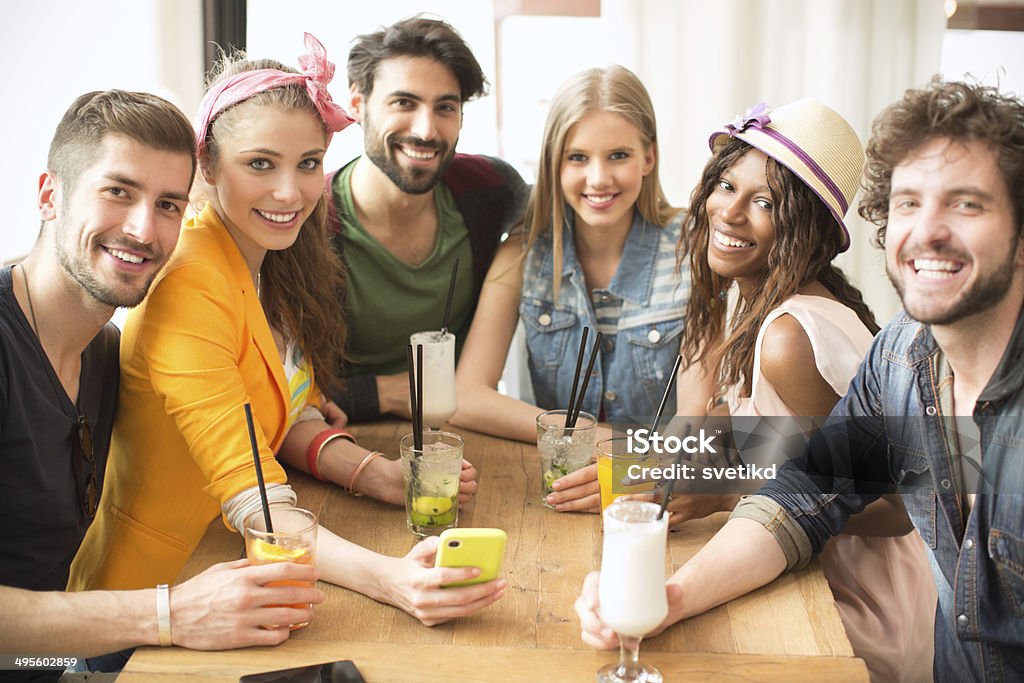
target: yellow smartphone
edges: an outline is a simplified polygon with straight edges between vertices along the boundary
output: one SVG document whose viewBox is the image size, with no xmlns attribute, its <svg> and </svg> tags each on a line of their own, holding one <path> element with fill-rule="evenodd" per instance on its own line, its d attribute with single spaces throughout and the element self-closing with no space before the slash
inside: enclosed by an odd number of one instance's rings
<svg viewBox="0 0 1024 683">
<path fill-rule="evenodd" d="M 445 567 L 456 568 L 472 566 L 481 568 L 481 574 L 475 578 L 444 585 L 443 587 L 456 587 L 486 582 L 497 578 L 501 569 L 507 537 L 503 530 L 494 528 L 450 528 L 441 533 L 438 551 L 436 555 L 435 567 Z"/>
</svg>

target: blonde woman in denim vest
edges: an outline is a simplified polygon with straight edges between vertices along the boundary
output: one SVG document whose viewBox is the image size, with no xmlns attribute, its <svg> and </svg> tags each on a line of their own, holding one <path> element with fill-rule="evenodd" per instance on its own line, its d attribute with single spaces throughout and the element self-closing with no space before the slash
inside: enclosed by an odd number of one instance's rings
<svg viewBox="0 0 1024 683">
<path fill-rule="evenodd" d="M 582 408 L 609 423 L 645 422 L 655 413 L 679 347 L 689 289 L 689 272 L 675 273 L 674 241 L 679 237 L 682 212 L 667 203 L 658 179 L 658 155 L 655 116 L 649 95 L 637 76 L 621 66 L 579 72 L 563 84 L 553 97 L 545 127 L 537 179 L 524 218 L 524 227 L 499 249 L 484 286 L 457 373 L 459 408 L 453 424 L 525 442 L 535 439 L 535 418 L 544 410 L 568 407 L 580 338 L 584 327 L 605 335 Z M 518 320 L 524 322 L 531 380 L 537 406 L 498 393 L 497 386 Z M 557 480 L 548 501 L 559 510 L 599 510 L 599 494 L 595 464 Z"/>
</svg>

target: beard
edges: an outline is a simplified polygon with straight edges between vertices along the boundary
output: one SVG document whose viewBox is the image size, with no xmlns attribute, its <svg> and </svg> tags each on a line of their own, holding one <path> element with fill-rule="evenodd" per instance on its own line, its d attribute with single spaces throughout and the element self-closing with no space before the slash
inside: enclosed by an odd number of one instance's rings
<svg viewBox="0 0 1024 683">
<path fill-rule="evenodd" d="M 88 261 L 86 253 L 80 252 L 73 255 L 59 236 L 56 242 L 56 249 L 59 262 L 64 271 L 90 296 L 103 305 L 117 308 L 121 307 L 132 308 L 140 304 L 145 297 L 160 268 L 154 268 L 141 286 L 137 283 L 140 276 L 117 275 L 114 279 L 121 282 L 114 282 L 102 280 Z M 151 249 L 139 244 L 126 243 L 108 246 L 114 248 L 120 248 L 143 254 L 148 258 L 162 266 L 164 259 L 153 253 Z M 66 229 L 61 228 L 58 235 Z"/>
<path fill-rule="evenodd" d="M 364 121 L 364 153 L 403 193 L 416 195 L 428 193 L 435 187 L 453 160 L 455 145 L 449 148 L 447 144 L 439 141 L 426 141 L 414 136 L 389 136 L 382 138 L 367 115 Z M 396 161 L 394 147 L 398 144 L 405 144 L 422 148 L 437 150 L 441 159 L 436 170 L 404 168 Z"/>
<path fill-rule="evenodd" d="M 917 306 L 914 301 L 907 301 L 905 284 L 897 272 L 887 264 L 886 269 L 887 275 L 897 292 L 905 311 L 914 319 L 922 323 L 934 325 L 948 325 L 988 310 L 999 304 L 1009 292 L 1015 272 L 1019 237 L 1015 235 L 1012 243 L 1006 253 L 1006 259 L 987 273 L 981 276 L 965 291 L 949 302 L 945 310 L 928 312 L 925 306 Z M 970 261 L 964 255 L 947 249 L 936 254 L 935 258 L 954 257 L 964 261 Z M 898 256 L 899 263 L 905 262 L 908 257 Z"/>
</svg>

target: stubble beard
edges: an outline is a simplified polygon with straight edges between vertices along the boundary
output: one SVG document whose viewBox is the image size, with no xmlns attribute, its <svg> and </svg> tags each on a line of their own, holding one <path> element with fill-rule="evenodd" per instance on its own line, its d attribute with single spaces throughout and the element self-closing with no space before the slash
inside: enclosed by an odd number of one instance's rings
<svg viewBox="0 0 1024 683">
<path fill-rule="evenodd" d="M 1015 236 L 1007 252 L 1007 259 L 990 272 L 981 276 L 945 310 L 929 313 L 906 299 L 906 286 L 901 277 L 887 264 L 886 273 L 897 292 L 905 311 L 914 319 L 924 324 L 937 325 L 949 325 L 986 311 L 996 306 L 1008 295 L 1015 272 L 1019 236 Z M 903 263 L 906 259 L 900 257 L 898 262 Z"/>
<path fill-rule="evenodd" d="M 133 308 L 142 302 L 160 269 L 154 269 L 147 278 L 143 286 L 125 290 L 129 285 L 125 282 L 125 287 L 121 288 L 104 281 L 96 274 L 95 270 L 88 262 L 87 254 L 81 253 L 73 256 L 67 248 L 62 237 L 66 228 L 59 226 L 56 244 L 56 250 L 59 262 L 64 271 L 90 296 L 103 305 L 115 308 Z"/>
<path fill-rule="evenodd" d="M 382 139 L 368 118 L 365 122 L 364 148 L 366 157 L 388 177 L 395 186 L 404 193 L 415 195 L 425 194 L 433 190 L 453 160 L 455 145 L 449 148 L 443 143 L 422 140 L 411 136 L 402 137 L 392 136 Z M 437 150 L 442 157 L 437 169 L 433 171 L 425 169 L 405 169 L 394 159 L 393 145 L 403 143 Z"/>
</svg>

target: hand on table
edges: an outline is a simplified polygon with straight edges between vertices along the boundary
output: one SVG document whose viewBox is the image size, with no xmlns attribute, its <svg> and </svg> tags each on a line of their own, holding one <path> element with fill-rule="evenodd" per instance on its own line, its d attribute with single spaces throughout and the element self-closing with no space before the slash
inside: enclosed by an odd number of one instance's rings
<svg viewBox="0 0 1024 683">
<path fill-rule="evenodd" d="M 600 512 L 600 490 L 597 474 L 597 464 L 593 463 L 585 467 L 555 480 L 552 484 L 554 492 L 548 495 L 546 500 L 560 512 L 573 511 Z"/>
<path fill-rule="evenodd" d="M 317 604 L 323 602 L 325 595 L 312 585 L 266 586 L 271 582 L 283 581 L 316 582 L 318 570 L 312 565 L 289 563 L 273 563 L 251 566 L 246 558 L 232 562 L 217 564 L 189 580 L 170 589 L 171 632 L 173 644 L 197 650 L 215 650 L 254 646 L 276 645 L 288 639 L 290 631 L 287 626 L 274 629 L 263 628 L 267 624 L 289 624 L 309 621 L 313 616 L 312 608 L 270 607 L 266 605 Z"/>
<path fill-rule="evenodd" d="M 459 497 L 459 504 L 460 508 L 471 501 L 478 491 L 477 472 L 474 466 L 467 460 L 463 459 L 460 476 Z"/>
<path fill-rule="evenodd" d="M 382 501 L 397 505 L 405 505 L 405 495 L 400 460 L 378 457 L 371 466 L 380 461 L 380 470 L 373 469 L 374 477 L 363 476 L 367 494 Z M 474 466 L 468 461 L 463 459 L 460 473 L 459 502 L 460 507 L 472 501 L 478 489 L 477 472 Z"/>
<path fill-rule="evenodd" d="M 562 477 L 552 482 L 553 493 L 548 495 L 547 502 L 555 507 L 558 512 L 577 511 L 601 513 L 600 489 L 598 481 L 596 462 Z M 609 426 L 601 422 L 596 428 L 595 443 L 612 437 L 613 433 Z"/>
<path fill-rule="evenodd" d="M 669 526 L 674 527 L 686 521 L 702 518 L 721 511 L 731 511 L 739 501 L 741 495 L 728 493 L 674 493 L 665 509 L 670 513 Z M 624 499 L 643 500 L 661 504 L 663 491 L 623 496 Z"/>
<path fill-rule="evenodd" d="M 348 423 L 348 416 L 337 404 L 330 400 L 325 399 L 322 404 L 320 410 L 326 423 L 332 428 L 337 429 L 343 429 Z"/>
<path fill-rule="evenodd" d="M 574 606 L 581 625 L 581 638 L 586 644 L 599 649 L 610 649 L 619 646 L 619 636 L 601 620 L 599 613 L 599 593 L 598 589 L 600 573 L 596 571 L 588 574 L 584 581 L 581 593 L 575 602 Z M 678 586 L 670 583 L 665 585 L 669 609 L 667 618 L 660 625 L 644 637 L 649 637 L 660 633 L 679 619 L 678 615 L 682 613 L 683 590 Z"/>
<path fill-rule="evenodd" d="M 481 573 L 477 567 L 450 568 L 433 568 L 439 541 L 438 537 L 429 537 L 416 544 L 404 558 L 394 558 L 394 569 L 388 579 L 389 602 L 417 619 L 425 625 L 432 626 L 460 617 L 469 615 L 495 602 L 503 596 L 507 583 L 506 579 L 498 579 L 480 584 L 462 587 L 442 588 L 442 585 L 473 578 Z"/>
<path fill-rule="evenodd" d="M 404 372 L 390 375 L 378 375 L 376 378 L 379 408 L 381 413 L 390 413 L 406 419 L 411 419 L 408 377 Z"/>
</svg>

